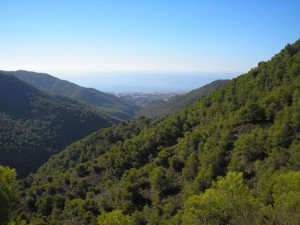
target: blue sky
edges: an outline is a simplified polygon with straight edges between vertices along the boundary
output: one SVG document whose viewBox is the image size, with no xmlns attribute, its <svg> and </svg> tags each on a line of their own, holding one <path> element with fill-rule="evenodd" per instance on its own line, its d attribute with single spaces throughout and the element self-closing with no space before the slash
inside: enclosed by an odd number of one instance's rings
<svg viewBox="0 0 300 225">
<path fill-rule="evenodd" d="M 217 1 L 183 0 L 109 0 L 105 1 L 81 0 L 43 0 L 11 1 L 1 0 L 0 5 L 0 70 L 12 70 L 23 69 L 49 73 L 65 78 L 90 74 L 127 73 L 167 73 L 232 74 L 237 75 L 243 73 L 256 66 L 259 61 L 268 60 L 288 43 L 292 43 L 300 37 L 300 1 L 255 0 L 251 1 L 235 1 L 231 0 Z"/>
</svg>

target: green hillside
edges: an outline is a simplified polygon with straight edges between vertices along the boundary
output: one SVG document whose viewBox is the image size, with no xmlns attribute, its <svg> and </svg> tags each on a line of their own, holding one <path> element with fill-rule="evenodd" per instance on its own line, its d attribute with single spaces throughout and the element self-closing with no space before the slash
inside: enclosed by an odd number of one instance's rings
<svg viewBox="0 0 300 225">
<path fill-rule="evenodd" d="M 34 224 L 189 224 L 300 224 L 300 97 L 300 39 L 294 45 L 288 45 L 268 62 L 260 62 L 256 68 L 228 82 L 222 87 L 172 116 L 166 116 L 156 121 L 150 122 L 143 118 L 130 122 L 124 122 L 110 128 L 103 129 L 70 146 L 60 153 L 54 156 L 40 168 L 37 173 L 20 182 L 20 204 L 14 220 L 26 220 Z"/>
<path fill-rule="evenodd" d="M 204 86 L 194 90 L 184 95 L 181 95 L 172 97 L 166 101 L 161 100 L 161 101 L 145 106 L 147 107 L 142 108 L 140 112 L 139 111 L 138 116 L 146 116 L 147 118 L 156 119 L 163 116 L 167 115 L 171 115 L 178 111 L 183 109 L 184 108 L 189 104 L 194 103 L 200 99 L 202 97 L 211 93 L 217 89 L 221 87 L 229 81 L 227 80 L 216 80 Z"/>
<path fill-rule="evenodd" d="M 41 165 L 52 155 L 62 150 L 68 145 L 77 140 L 101 128 L 110 126 L 117 121 L 99 110 L 92 109 L 86 105 L 65 97 L 53 96 L 47 94 L 22 81 L 11 75 L 0 73 L 0 164 L 16 168 L 19 177 L 24 177 L 33 172 Z"/>
<path fill-rule="evenodd" d="M 44 73 L 38 73 L 21 70 L 17 71 L 9 71 L 5 72 L 13 75 L 27 83 L 32 85 L 40 90 L 56 95 L 66 96 L 75 100 L 81 101 L 100 108 L 115 117 L 122 119 L 126 119 L 133 118 L 136 113 L 139 109 L 137 106 L 123 102 L 117 97 L 113 95 L 104 93 L 95 89 L 91 88 L 85 88 L 64 80 L 61 80 L 48 74 Z"/>
</svg>

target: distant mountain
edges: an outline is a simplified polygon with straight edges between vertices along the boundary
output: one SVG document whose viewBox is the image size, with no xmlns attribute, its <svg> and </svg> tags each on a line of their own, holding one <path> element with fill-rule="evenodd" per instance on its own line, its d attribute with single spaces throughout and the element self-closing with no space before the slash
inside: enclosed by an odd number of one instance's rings
<svg viewBox="0 0 300 225">
<path fill-rule="evenodd" d="M 129 104 L 123 101 L 117 97 L 113 95 L 102 92 L 92 88 L 85 88 L 64 80 L 59 79 L 48 74 L 44 73 L 29 72 L 29 71 L 20 70 L 18 71 L 2 71 L 15 76 L 23 81 L 32 85 L 40 90 L 56 95 L 66 96 L 75 100 L 81 101 L 100 108 L 105 111 L 117 118 L 122 119 L 126 119 L 133 118 L 139 108 L 133 104 Z"/>
<path fill-rule="evenodd" d="M 0 72 L 0 164 L 7 165 L 16 169 L 19 176 L 23 177 L 34 171 L 53 154 L 58 152 L 73 142 L 101 128 L 110 126 L 117 121 L 117 120 L 100 111 L 69 98 L 49 95 L 20 80 L 12 75 L 8 75 Z"/>
<path fill-rule="evenodd" d="M 222 86 L 230 80 L 216 80 L 204 86 L 194 90 L 184 95 L 180 95 L 172 97 L 171 98 L 167 100 L 163 100 L 150 104 L 143 108 L 141 110 L 138 114 L 138 116 L 146 116 L 147 118 L 156 119 L 165 115 L 171 115 L 187 106 L 188 104 L 193 103 L 197 101 L 202 97 L 211 93 Z"/>
</svg>

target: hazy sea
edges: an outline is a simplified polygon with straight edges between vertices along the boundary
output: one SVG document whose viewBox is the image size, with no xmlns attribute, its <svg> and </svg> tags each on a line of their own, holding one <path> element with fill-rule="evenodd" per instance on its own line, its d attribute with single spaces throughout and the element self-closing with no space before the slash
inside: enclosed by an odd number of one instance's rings
<svg viewBox="0 0 300 225">
<path fill-rule="evenodd" d="M 68 80 L 81 86 L 94 88 L 106 92 L 150 92 L 161 91 L 172 92 L 174 91 L 179 92 L 183 92 L 192 90 L 219 79 L 231 79 L 237 76 L 237 74 L 205 73 L 150 73 L 109 73 L 105 74 L 101 73 L 102 74 L 69 74 L 66 76 L 59 76 L 62 78 Z"/>
</svg>

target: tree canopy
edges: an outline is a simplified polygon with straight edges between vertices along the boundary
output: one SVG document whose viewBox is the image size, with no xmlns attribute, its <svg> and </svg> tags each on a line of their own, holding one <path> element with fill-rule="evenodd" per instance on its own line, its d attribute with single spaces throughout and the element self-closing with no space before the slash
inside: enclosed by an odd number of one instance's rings
<svg viewBox="0 0 300 225">
<path fill-rule="evenodd" d="M 300 100 L 300 39 L 296 43 L 289 45 L 267 62 L 260 62 L 256 68 L 228 82 L 222 87 L 171 116 L 167 116 L 151 122 L 143 117 L 133 121 L 125 121 L 117 125 L 99 131 L 68 147 L 60 153 L 54 156 L 39 169 L 37 173 L 20 182 L 20 207 L 15 217 L 36 224 L 95 224 L 117 218 L 135 224 L 300 224 L 299 204 L 300 134 L 299 118 Z"/>
</svg>

